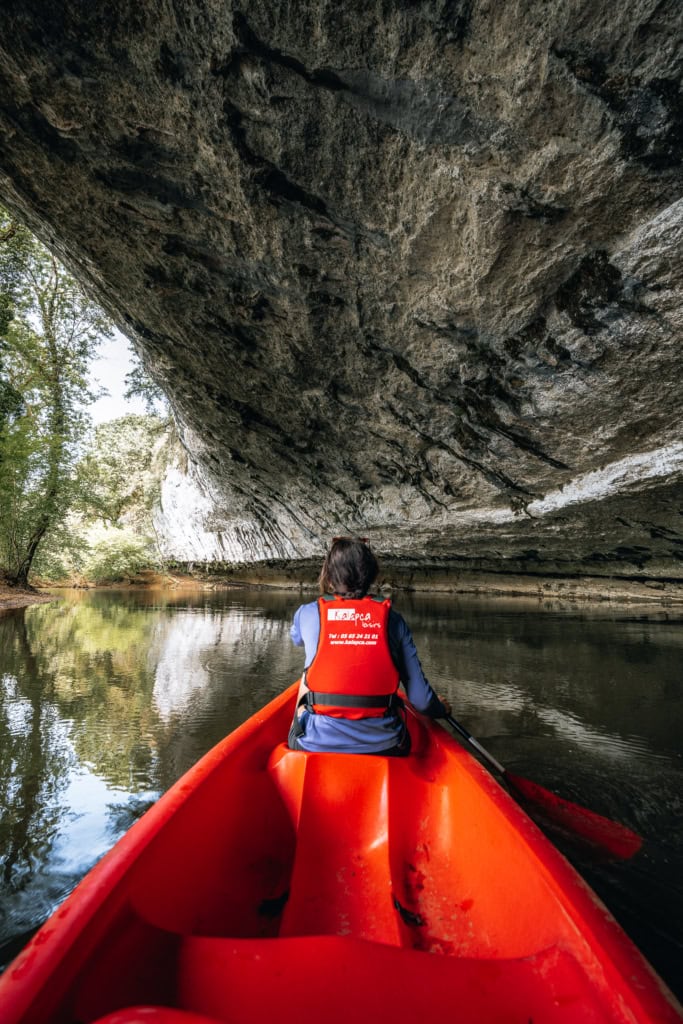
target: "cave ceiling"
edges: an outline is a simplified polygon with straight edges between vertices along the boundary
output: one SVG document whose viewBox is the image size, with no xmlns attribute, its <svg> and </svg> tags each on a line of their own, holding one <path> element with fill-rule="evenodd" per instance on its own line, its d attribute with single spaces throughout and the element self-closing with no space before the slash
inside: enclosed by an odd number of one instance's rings
<svg viewBox="0 0 683 1024">
<path fill-rule="evenodd" d="M 383 552 L 490 564 L 681 577 L 683 441 L 681 425 L 683 200 L 681 196 L 683 8 L 678 0 L 489 2 L 482 0 L 227 3 L 222 0 L 65 0 L 60 4 L 5 0 L 0 13 L 0 191 L 4 201 L 59 253 L 133 342 L 171 402 L 187 449 L 215 505 L 215 520 L 245 558 L 308 556 L 330 535 L 351 529 L 373 538 Z"/>
</svg>

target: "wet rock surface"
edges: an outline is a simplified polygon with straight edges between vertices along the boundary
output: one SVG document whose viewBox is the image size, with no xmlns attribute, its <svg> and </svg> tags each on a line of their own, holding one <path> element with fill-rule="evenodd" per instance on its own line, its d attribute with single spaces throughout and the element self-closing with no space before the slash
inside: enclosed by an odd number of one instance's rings
<svg viewBox="0 0 683 1024">
<path fill-rule="evenodd" d="M 482 0 L 328 5 L 314 2 L 229 4 L 69 0 L 53 10 L 35 0 L 8 0 L 0 13 L 0 192 L 86 282 L 143 354 L 146 365 L 171 398 L 198 478 L 193 549 L 177 556 L 237 561 L 308 557 L 332 534 L 355 529 L 392 557 L 462 558 L 475 568 L 682 577 L 683 438 L 680 421 L 682 354 L 681 45 L 683 10 L 677 0 L 637 0 L 623 8 L 600 1 L 569 7 L 556 0 L 494 4 Z"/>
</svg>

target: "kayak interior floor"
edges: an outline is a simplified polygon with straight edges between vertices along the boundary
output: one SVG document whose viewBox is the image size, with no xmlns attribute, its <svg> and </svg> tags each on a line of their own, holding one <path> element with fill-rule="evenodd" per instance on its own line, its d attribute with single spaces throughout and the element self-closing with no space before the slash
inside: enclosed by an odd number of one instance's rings
<svg viewBox="0 0 683 1024">
<path fill-rule="evenodd" d="M 336 935 L 453 956 L 497 958 L 524 957 L 539 952 L 568 934 L 570 926 L 513 823 L 506 820 L 468 776 L 441 775 L 433 750 L 426 758 L 386 758 L 358 755 L 312 755 L 291 751 L 281 743 L 264 766 L 245 764 L 243 783 L 217 798 L 208 814 L 198 801 L 168 826 L 180 834 L 165 836 L 174 856 L 149 858 L 147 870 L 140 863 L 129 899 L 140 919 L 174 933 L 237 938 L 253 938 Z"/>
</svg>

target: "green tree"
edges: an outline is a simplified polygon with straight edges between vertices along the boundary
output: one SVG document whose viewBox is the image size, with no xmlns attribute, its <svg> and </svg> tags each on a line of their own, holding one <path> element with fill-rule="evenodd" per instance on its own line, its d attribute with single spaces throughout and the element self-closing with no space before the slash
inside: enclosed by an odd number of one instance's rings
<svg viewBox="0 0 683 1024">
<path fill-rule="evenodd" d="M 0 437 L 10 416 L 18 415 L 22 408 L 22 402 L 21 395 L 9 382 L 4 366 L 8 347 L 4 339 L 5 335 L 14 316 L 14 303 L 8 285 L 11 289 L 11 279 L 13 275 L 9 273 L 10 281 L 5 282 L 0 279 Z M 15 225 L 10 224 L 3 226 L 0 230 L 0 245 L 5 246 L 9 245 L 17 230 Z M 2 451 L 0 447 L 0 461 L 2 458 Z"/>
<path fill-rule="evenodd" d="M 70 513 L 61 526 L 53 527 L 34 562 L 35 572 L 43 579 L 84 583 L 105 583 L 132 579 L 144 572 L 164 570 L 164 559 L 155 525 L 155 514 L 160 503 L 162 478 L 170 461 L 177 456 L 178 442 L 172 419 L 153 415 L 130 414 L 100 424 L 89 434 L 75 468 L 72 484 L 74 495 Z"/>
<path fill-rule="evenodd" d="M 146 570 L 159 570 L 164 566 L 155 526 L 154 514 L 160 502 L 162 478 L 176 446 L 176 436 L 172 419 L 153 415 L 129 414 L 97 426 L 77 467 L 80 489 L 86 500 L 83 504 L 78 532 L 83 539 L 79 560 L 72 559 L 73 567 L 88 581 L 103 582 L 132 578 Z"/>
<path fill-rule="evenodd" d="M 139 357 L 135 354 L 132 359 L 132 369 L 126 374 L 125 381 L 126 386 L 125 395 L 126 399 L 140 398 L 144 402 L 147 413 L 151 416 L 159 415 L 160 410 L 166 409 L 166 399 L 163 392 L 148 374 Z"/>
<path fill-rule="evenodd" d="M 87 494 L 90 512 L 107 524 L 114 525 L 121 521 L 141 533 L 150 533 L 153 509 L 160 499 L 161 481 L 175 437 L 172 421 L 155 415 L 128 414 L 101 424 L 96 427 L 78 467 L 82 492 Z"/>
<path fill-rule="evenodd" d="M 5 212 L 0 210 L 0 293 L 4 296 L 5 328 L 2 340 L 2 378 L 7 412 L 0 419 L 0 562 L 10 583 L 27 584 L 36 554 L 50 532 L 59 528 L 78 495 L 73 469 L 88 420 L 83 408 L 94 398 L 86 381 L 89 362 L 99 341 L 111 331 L 107 319 L 58 260 L 22 227 L 12 224 Z"/>
</svg>

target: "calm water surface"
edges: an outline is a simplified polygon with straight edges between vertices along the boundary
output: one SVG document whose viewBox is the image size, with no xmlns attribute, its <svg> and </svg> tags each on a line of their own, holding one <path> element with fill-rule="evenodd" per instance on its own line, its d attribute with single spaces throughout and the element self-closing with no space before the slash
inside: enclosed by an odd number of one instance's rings
<svg viewBox="0 0 683 1024">
<path fill-rule="evenodd" d="M 288 593 L 228 591 L 213 593 L 107 591 L 69 594 L 58 602 L 0 614 L 0 966 L 6 963 L 84 874 L 150 804 L 215 743 L 295 679 L 301 670 L 302 653 L 289 642 L 289 624 L 300 597 Z M 680 998 L 683 988 L 683 617 L 674 613 L 617 609 L 566 610 L 534 603 L 400 595 L 395 603 L 411 624 L 425 672 L 437 689 L 451 699 L 455 714 L 507 768 L 635 829 L 646 841 L 631 862 L 603 861 L 559 833 L 548 833 L 583 874 Z"/>
</svg>

